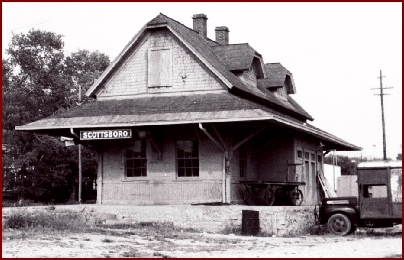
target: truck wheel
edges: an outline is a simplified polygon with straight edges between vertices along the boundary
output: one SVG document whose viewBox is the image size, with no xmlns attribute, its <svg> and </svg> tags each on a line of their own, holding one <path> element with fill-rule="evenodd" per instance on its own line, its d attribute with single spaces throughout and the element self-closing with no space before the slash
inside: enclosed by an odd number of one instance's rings
<svg viewBox="0 0 404 260">
<path fill-rule="evenodd" d="M 332 215 L 328 220 L 328 228 L 331 233 L 335 235 L 345 236 L 346 235 L 350 233 L 352 229 L 352 225 L 351 222 L 347 216 L 343 214 L 339 213 Z"/>
</svg>

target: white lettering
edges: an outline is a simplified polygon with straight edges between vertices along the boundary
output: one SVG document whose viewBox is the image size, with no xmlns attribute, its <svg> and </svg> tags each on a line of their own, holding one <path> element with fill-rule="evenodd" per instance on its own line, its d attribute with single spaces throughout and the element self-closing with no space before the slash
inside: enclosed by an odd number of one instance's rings
<svg viewBox="0 0 404 260">
<path fill-rule="evenodd" d="M 105 139 L 124 138 L 128 138 L 132 137 L 131 130 L 94 130 L 92 131 L 81 131 L 80 134 L 80 138 L 85 140 L 86 139 Z"/>
</svg>

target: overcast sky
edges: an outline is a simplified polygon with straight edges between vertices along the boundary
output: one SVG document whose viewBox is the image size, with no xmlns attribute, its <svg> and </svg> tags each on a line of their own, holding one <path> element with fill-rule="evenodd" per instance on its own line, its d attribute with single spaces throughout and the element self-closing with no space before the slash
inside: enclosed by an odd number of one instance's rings
<svg viewBox="0 0 404 260">
<path fill-rule="evenodd" d="M 206 13 L 208 20 L 208 37 L 214 40 L 214 28 L 218 26 L 227 26 L 230 31 L 230 43 L 248 43 L 263 56 L 265 63 L 279 62 L 293 73 L 297 93 L 291 96 L 314 118 L 313 125 L 364 149 L 360 152 L 350 152 L 342 154 L 352 156 L 383 156 L 383 147 L 380 96 L 374 95 L 381 92 L 371 89 L 380 87 L 379 73 L 383 71 L 383 87 L 393 87 L 383 92 L 390 94 L 384 96 L 387 148 L 387 156 L 394 159 L 401 152 L 402 136 L 402 3 L 203 3 L 57 3 L 2 3 L 2 52 L 3 58 L 13 33 L 26 33 L 32 28 L 50 31 L 64 35 L 66 56 L 80 49 L 97 50 L 108 55 L 112 61 L 139 30 L 160 12 L 192 28 L 192 14 Z"/>
</svg>

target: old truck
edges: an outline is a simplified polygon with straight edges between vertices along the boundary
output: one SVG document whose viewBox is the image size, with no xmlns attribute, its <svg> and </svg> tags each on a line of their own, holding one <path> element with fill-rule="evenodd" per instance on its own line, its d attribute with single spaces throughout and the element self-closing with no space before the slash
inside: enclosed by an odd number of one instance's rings
<svg viewBox="0 0 404 260">
<path fill-rule="evenodd" d="M 386 227 L 402 223 L 402 161 L 381 161 L 379 162 L 368 162 L 360 163 L 357 167 L 358 183 L 358 197 L 341 197 L 327 198 L 322 201 L 319 210 L 319 218 L 320 224 L 327 224 L 329 231 L 336 235 L 346 235 L 355 231 L 356 227 Z"/>
</svg>

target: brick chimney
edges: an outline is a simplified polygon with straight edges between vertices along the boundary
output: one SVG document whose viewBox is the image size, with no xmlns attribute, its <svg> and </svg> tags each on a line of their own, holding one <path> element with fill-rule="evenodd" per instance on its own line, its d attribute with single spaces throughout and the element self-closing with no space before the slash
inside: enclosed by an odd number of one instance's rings
<svg viewBox="0 0 404 260">
<path fill-rule="evenodd" d="M 222 26 L 215 28 L 216 42 L 217 42 L 222 45 L 228 45 L 229 43 L 229 31 L 228 27 Z"/>
<path fill-rule="evenodd" d="M 204 14 L 196 14 L 192 16 L 193 20 L 193 29 L 196 31 L 205 38 L 207 38 L 207 16 Z"/>
</svg>

